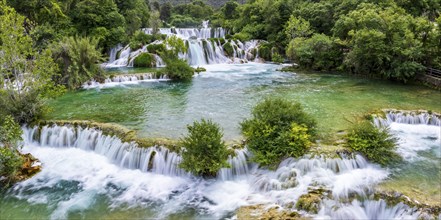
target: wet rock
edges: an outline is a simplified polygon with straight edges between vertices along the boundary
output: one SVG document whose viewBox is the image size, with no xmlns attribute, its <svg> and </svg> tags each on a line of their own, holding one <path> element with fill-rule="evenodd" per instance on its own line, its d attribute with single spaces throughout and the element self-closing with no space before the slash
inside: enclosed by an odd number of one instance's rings
<svg viewBox="0 0 441 220">
<path fill-rule="evenodd" d="M 321 202 L 325 197 L 329 197 L 330 193 L 330 191 L 322 188 L 318 188 L 316 189 L 310 189 L 308 193 L 301 196 L 299 198 L 296 204 L 297 209 L 306 211 L 310 213 L 317 214 L 320 209 Z"/>
<path fill-rule="evenodd" d="M 270 220 L 301 219 L 307 219 L 309 218 L 302 217 L 299 213 L 283 209 L 279 206 L 269 207 L 264 206 L 266 205 L 255 205 L 251 206 L 246 206 L 239 208 L 236 214 L 237 214 L 237 219 L 240 220 L 258 219 L 259 220 L 267 220 L 272 219 Z"/>
</svg>

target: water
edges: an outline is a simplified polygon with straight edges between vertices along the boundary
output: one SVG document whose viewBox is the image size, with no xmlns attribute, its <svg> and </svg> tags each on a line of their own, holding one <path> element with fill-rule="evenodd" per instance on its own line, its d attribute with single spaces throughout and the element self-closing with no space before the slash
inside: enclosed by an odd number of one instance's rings
<svg viewBox="0 0 441 220">
<path fill-rule="evenodd" d="M 226 30 L 222 28 L 209 28 L 209 21 L 204 21 L 202 24 L 202 28 L 160 28 L 159 32 L 163 34 L 168 36 L 166 37 L 175 36 L 183 40 L 186 45 L 188 45 L 188 51 L 184 54 L 180 54 L 180 57 L 186 59 L 189 64 L 193 66 L 198 66 L 210 64 L 235 63 L 244 63 L 250 61 L 259 61 L 258 50 L 258 46 L 263 41 L 255 40 L 245 42 L 241 42 L 238 40 L 225 40 Z M 118 45 L 110 50 L 109 61 L 102 65 L 107 68 L 124 67 L 133 67 L 133 61 L 140 53 L 148 52 L 147 45 L 145 45 L 140 49 L 132 51 L 128 44 L 124 47 Z M 224 51 L 224 47 L 229 43 L 235 52 L 228 58 Z M 163 67 L 164 64 L 160 56 L 155 53 L 156 67 Z M 152 34 L 153 30 L 150 27 L 143 30 L 147 34 Z M 161 44 L 163 41 L 158 40 L 150 44 Z M 222 38 L 222 43 L 218 38 Z"/>
<path fill-rule="evenodd" d="M 194 76 L 193 81 L 188 83 L 165 81 L 115 83 L 100 85 L 94 89 L 71 92 L 49 103 L 53 111 L 46 115 L 46 119 L 68 119 L 91 120 L 118 123 L 138 131 L 140 136 L 155 137 L 178 138 L 186 133 L 186 125 L 202 118 L 209 118 L 220 124 L 224 131 L 226 140 L 241 139 L 239 122 L 248 117 L 253 106 L 259 101 L 266 97 L 276 96 L 299 102 L 317 119 L 320 132 L 332 136 L 337 131 L 345 129 L 351 125 L 350 121 L 374 109 L 388 108 L 405 109 L 429 109 L 434 111 L 441 112 L 441 107 L 436 101 L 441 99 L 441 93 L 424 87 L 392 83 L 379 80 L 373 80 L 334 74 L 287 73 L 276 71 L 281 66 L 270 64 L 249 63 L 245 64 L 221 64 L 204 66 L 208 71 Z M 122 73 L 130 75 L 134 72 L 148 72 L 148 69 L 122 69 Z M 118 69 L 112 69 L 111 74 L 116 76 Z"/>
<path fill-rule="evenodd" d="M 15 219 L 28 217 L 57 219 L 76 218 L 92 219 L 97 218 L 163 218 L 167 217 L 190 218 L 217 218 L 234 217 L 236 209 L 242 206 L 262 204 L 269 207 L 279 205 L 290 211 L 289 205 L 296 202 L 300 196 L 309 190 L 319 188 L 330 191 L 332 196 L 324 199 L 317 214 L 301 212 L 308 216 L 321 219 L 415 219 L 420 216 L 420 212 L 401 203 L 394 206 L 388 206 L 385 201 L 368 199 L 377 184 L 388 178 L 390 172 L 366 161 L 362 156 L 341 155 L 343 158 L 306 157 L 298 159 L 289 158 L 283 161 L 275 171 L 260 169 L 245 160 L 252 155 L 246 150 L 236 150 L 235 156 L 229 158 L 232 168 L 220 171 L 216 179 L 204 180 L 185 173 L 171 172 L 170 165 L 174 166 L 180 160 L 168 160 L 179 156 L 173 154 L 160 147 L 140 149 L 130 143 L 123 143 L 117 138 L 103 135 L 99 130 L 75 128 L 67 126 L 51 126 L 40 130 L 33 128 L 24 128 L 25 147 L 22 151 L 31 153 L 42 161 L 43 170 L 32 178 L 15 185 L 6 193 L 1 195 L 1 217 L 9 219 Z M 144 156 L 146 151 L 156 151 L 154 161 L 149 169 L 137 162 L 149 160 L 150 156 Z M 411 135 L 398 133 L 402 137 L 427 135 L 424 130 L 419 132 L 415 131 Z M 430 139 L 434 145 L 440 141 L 438 137 Z M 407 148 L 401 143 L 399 148 Z"/>
</svg>

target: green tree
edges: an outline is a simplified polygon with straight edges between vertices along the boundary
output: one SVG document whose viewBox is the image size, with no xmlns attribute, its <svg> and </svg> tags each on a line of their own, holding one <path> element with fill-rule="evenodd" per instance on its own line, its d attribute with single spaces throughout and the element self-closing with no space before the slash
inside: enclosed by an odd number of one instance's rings
<svg viewBox="0 0 441 220">
<path fill-rule="evenodd" d="M 395 6 L 390 6 L 383 8 L 373 4 L 361 4 L 357 10 L 352 11 L 347 15 L 340 18 L 337 22 L 333 30 L 335 35 L 341 38 L 348 47 L 347 50 L 349 51 L 345 57 L 344 65 L 346 69 L 354 73 L 378 76 L 389 79 L 393 79 L 405 82 L 412 78 L 423 69 L 422 61 L 423 55 L 423 44 L 418 36 L 425 33 L 418 33 L 415 28 L 416 20 L 402 9 Z"/>
<path fill-rule="evenodd" d="M 0 63 L 2 66 L 0 69 L 0 85 L 4 85 L 0 89 L 0 117 L 5 117 L 5 115 L 12 115 L 18 123 L 28 123 L 42 116 L 44 112 L 44 107 L 47 99 L 52 98 L 60 94 L 64 91 L 63 87 L 55 85 L 51 79 L 57 75 L 57 66 L 51 58 L 51 52 L 47 50 L 37 53 L 32 48 L 33 42 L 31 37 L 26 33 L 24 28 L 25 18 L 17 13 L 14 9 L 7 6 L 1 0 L 0 5 L 0 50 L 2 54 L 0 57 Z"/>
<path fill-rule="evenodd" d="M 102 78 L 102 71 L 98 64 L 98 63 L 102 61 L 102 56 L 100 52 L 97 48 L 98 41 L 96 39 L 85 37 L 65 37 L 64 39 L 53 46 L 54 53 L 53 55 L 54 59 L 59 65 L 62 71 L 60 76 L 56 78 L 57 82 L 65 86 L 70 89 L 75 89 L 80 87 L 85 82 L 93 78 L 98 79 Z"/>
<path fill-rule="evenodd" d="M 312 33 L 312 31 L 309 22 L 303 19 L 304 18 L 299 18 L 292 15 L 291 16 L 285 27 L 285 32 L 289 40 L 291 40 L 298 37 L 309 37 Z"/>
<path fill-rule="evenodd" d="M 219 125 L 209 120 L 202 119 L 200 122 L 195 121 L 192 125 L 187 125 L 188 135 L 182 139 L 182 144 L 184 148 L 182 155 L 183 159 L 179 166 L 185 170 L 194 174 L 212 178 L 222 167 L 229 167 L 228 162 L 227 164 L 228 152 L 225 144 L 222 140 L 223 135 L 219 126 Z"/>
<path fill-rule="evenodd" d="M 223 15 L 225 19 L 234 19 L 237 15 L 237 7 L 240 5 L 235 1 L 231 0 L 227 2 L 226 2 L 224 6 L 221 8 Z"/>
<path fill-rule="evenodd" d="M 278 98 L 268 98 L 256 105 L 252 111 L 252 118 L 245 120 L 241 123 L 242 132 L 247 141 L 247 146 L 254 154 L 253 160 L 263 166 L 275 167 L 283 158 L 290 157 L 299 157 L 306 153 L 311 144 L 316 134 L 316 122 L 309 114 L 305 113 L 299 103 L 294 103 Z"/>
<path fill-rule="evenodd" d="M 149 22 L 150 28 L 152 28 L 152 34 L 154 34 L 154 35 L 159 33 L 159 29 L 162 25 L 162 23 L 160 19 L 160 13 L 157 11 L 153 11 L 151 14 Z"/>
<path fill-rule="evenodd" d="M 169 2 L 167 2 L 163 4 L 160 9 L 160 19 L 164 21 L 168 21 L 170 19 L 172 12 L 173 7 L 171 3 Z"/>
<path fill-rule="evenodd" d="M 315 34 L 310 38 L 296 38 L 292 40 L 289 44 L 286 52 L 288 57 L 296 62 L 301 66 L 305 68 L 310 68 L 316 70 L 331 70 L 336 68 L 340 66 L 342 62 L 342 53 L 338 45 L 333 38 L 327 36 L 323 34 Z"/>
</svg>

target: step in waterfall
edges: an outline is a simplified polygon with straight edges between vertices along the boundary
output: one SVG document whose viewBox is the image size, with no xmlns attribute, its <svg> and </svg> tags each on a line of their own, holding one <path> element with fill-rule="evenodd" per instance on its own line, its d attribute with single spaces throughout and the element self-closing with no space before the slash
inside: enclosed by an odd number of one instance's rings
<svg viewBox="0 0 441 220">
<path fill-rule="evenodd" d="M 153 185 L 133 180 L 136 184 L 131 185 L 128 179 L 125 188 L 119 188 L 124 192 L 115 194 L 117 201 L 121 201 L 131 204 L 133 197 L 132 192 L 144 192 L 134 196 L 146 202 L 155 195 L 164 203 L 164 207 L 182 206 L 190 201 L 196 209 L 210 209 L 219 218 L 243 205 L 262 204 L 274 203 L 284 207 L 297 202 L 301 196 L 313 192 L 324 192 L 322 200 L 318 205 L 318 214 L 304 213 L 306 216 L 331 219 L 415 219 L 422 216 L 422 211 L 401 203 L 390 205 L 385 200 L 372 198 L 376 184 L 388 178 L 390 172 L 377 165 L 369 163 L 363 156 L 356 154 L 341 154 L 337 157 L 330 158 L 323 156 L 306 155 L 300 158 L 287 158 L 274 170 L 263 169 L 250 161 L 252 154 L 247 148 L 235 149 L 233 154 L 229 156 L 228 163 L 232 166 L 219 170 L 216 179 L 208 180 L 197 178 L 179 168 L 182 158 L 179 154 L 161 146 L 153 146 L 143 149 L 133 142 L 125 142 L 117 137 L 106 135 L 98 129 L 69 125 L 54 125 L 38 127 L 23 127 L 23 138 L 26 146 L 32 146 L 28 149 L 39 148 L 56 152 L 57 149 L 75 149 L 104 156 L 109 162 L 122 168 L 142 171 L 133 178 L 143 178 L 143 181 L 150 181 Z M 130 178 L 132 174 L 124 172 L 124 178 L 117 177 L 113 174 L 107 178 L 104 174 L 101 178 L 112 183 Z M 174 181 L 179 184 L 168 187 L 153 183 L 156 181 Z M 174 213 L 168 207 L 163 213 Z M 80 181 L 92 181 L 91 176 Z M 92 187 L 102 188 L 101 184 L 96 184 Z M 141 177 L 142 173 L 153 180 Z M 159 186 L 163 191 L 155 191 Z M 48 178 L 44 175 L 37 178 Z M 40 184 L 37 180 L 31 183 Z M 45 167 L 45 161 L 43 161 L 43 171 Z M 164 177 L 150 175 L 163 175 Z M 148 187 L 153 187 L 151 191 Z"/>
<path fill-rule="evenodd" d="M 250 61 L 261 61 L 258 52 L 258 46 L 263 41 L 257 40 L 253 40 L 245 42 L 242 42 L 238 40 L 224 39 L 228 31 L 223 28 L 212 28 L 208 27 L 208 21 L 203 21 L 203 28 L 160 28 L 159 33 L 168 36 L 166 37 L 175 36 L 183 40 L 188 47 L 188 51 L 184 54 L 180 54 L 180 57 L 186 60 L 191 66 L 198 66 L 210 64 L 233 63 L 244 63 Z M 146 45 L 137 50 L 132 50 L 129 45 L 125 46 L 118 45 L 110 50 L 108 63 L 103 64 L 103 66 L 108 68 L 119 67 L 133 67 L 133 60 L 141 53 L 149 52 Z M 163 67 L 164 63 L 159 55 L 155 53 L 156 67 Z M 142 29 L 145 34 L 153 34 L 153 29 L 149 28 Z M 232 54 L 227 54 L 225 47 L 232 48 Z M 150 44 L 162 44 L 163 41 L 158 40 Z"/>
</svg>

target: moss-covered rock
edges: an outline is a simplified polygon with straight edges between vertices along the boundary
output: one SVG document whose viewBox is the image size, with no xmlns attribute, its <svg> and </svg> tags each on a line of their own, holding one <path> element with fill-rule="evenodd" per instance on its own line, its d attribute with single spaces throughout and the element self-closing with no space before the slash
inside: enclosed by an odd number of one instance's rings
<svg viewBox="0 0 441 220">
<path fill-rule="evenodd" d="M 158 54 L 165 51 L 166 50 L 166 46 L 163 44 L 150 44 L 147 46 L 147 50 L 149 53 Z"/>
<path fill-rule="evenodd" d="M 227 56 L 231 56 L 230 57 L 234 55 L 234 49 L 230 42 L 228 42 L 224 44 L 223 47 L 224 50 Z"/>
<path fill-rule="evenodd" d="M 134 64 L 133 62 L 134 67 L 144 67 L 151 68 L 156 66 L 156 60 L 153 54 L 147 53 L 141 53 L 141 54 L 137 56 L 134 60 Z"/>
<path fill-rule="evenodd" d="M 310 189 L 308 193 L 301 196 L 299 198 L 296 204 L 296 208 L 300 210 L 304 210 L 310 213 L 312 213 L 316 214 L 320 210 L 320 206 L 321 202 L 325 197 L 329 195 L 330 191 L 320 188 L 316 189 L 312 189 L 311 191 Z"/>
<path fill-rule="evenodd" d="M 206 69 L 202 67 L 198 67 L 196 68 L 195 68 L 194 72 L 198 73 L 199 74 L 201 72 L 206 72 Z"/>
<path fill-rule="evenodd" d="M 272 48 L 271 44 L 267 43 L 263 43 L 258 46 L 259 53 L 259 57 L 260 57 L 266 60 L 272 60 L 272 58 L 271 53 L 272 55 L 271 48 Z"/>
<path fill-rule="evenodd" d="M 299 213 L 283 209 L 281 207 L 277 206 L 268 208 L 263 205 L 253 205 L 251 206 L 244 206 L 239 208 L 236 213 L 237 217 L 238 220 L 243 220 L 256 219 L 263 220 L 270 219 L 275 220 L 296 219 L 310 219 L 308 218 L 302 217 Z"/>
</svg>

